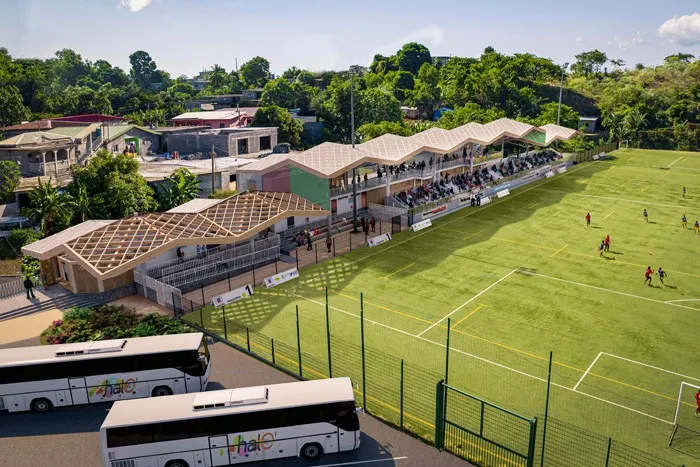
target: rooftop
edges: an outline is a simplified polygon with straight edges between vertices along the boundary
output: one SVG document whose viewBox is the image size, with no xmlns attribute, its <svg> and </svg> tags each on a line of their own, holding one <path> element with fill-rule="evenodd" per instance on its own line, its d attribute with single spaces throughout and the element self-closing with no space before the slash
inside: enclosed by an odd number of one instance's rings
<svg viewBox="0 0 700 467">
<path fill-rule="evenodd" d="M 0 148 L 15 148 L 13 149 L 28 148 L 53 147 L 57 145 L 66 144 L 71 144 L 72 137 L 70 137 L 42 131 L 23 133 L 7 139 L 0 141 Z"/>
<path fill-rule="evenodd" d="M 39 258 L 46 247 L 35 243 L 44 242 L 46 246 L 61 243 L 61 247 L 51 248 L 56 254 L 63 254 L 78 263 L 92 275 L 104 279 L 117 276 L 161 253 L 176 247 L 185 245 L 228 244 L 242 241 L 288 217 L 295 216 L 309 217 L 327 215 L 328 211 L 292 193 L 264 192 L 246 192 L 220 201 L 197 213 L 146 213 L 113 221 L 108 224 L 66 241 L 59 237 L 63 232 L 23 247 L 23 253 Z"/>
<path fill-rule="evenodd" d="M 239 109 L 222 109 L 213 111 L 191 112 L 186 112 L 170 119 L 170 121 L 191 120 L 225 120 L 238 118 L 241 115 L 255 115 L 258 109 L 257 107 L 243 107 Z"/>
</svg>

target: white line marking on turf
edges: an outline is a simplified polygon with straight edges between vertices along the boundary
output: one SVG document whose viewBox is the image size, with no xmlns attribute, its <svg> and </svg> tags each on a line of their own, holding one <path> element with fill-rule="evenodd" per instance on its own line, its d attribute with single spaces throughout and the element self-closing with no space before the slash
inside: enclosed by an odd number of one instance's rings
<svg viewBox="0 0 700 467">
<path fill-rule="evenodd" d="M 417 335 L 419 337 L 458 311 L 486 292 L 499 283 L 504 280 L 512 274 L 518 271 L 516 268 L 504 276 L 497 281 L 493 283 L 483 290 L 465 302 L 448 314 L 427 328 Z"/>
<path fill-rule="evenodd" d="M 669 168 L 677 162 L 683 158 L 684 157 L 679 157 L 679 158 L 675 160 L 675 161 L 670 164 L 669 164 L 667 168 Z"/>
<path fill-rule="evenodd" d="M 558 174 L 554 177 L 546 179 L 544 182 L 521 191 L 516 192 L 507 197 L 494 201 L 479 209 L 478 208 L 460 216 L 436 226 L 435 228 L 439 228 L 480 212 L 488 208 L 501 203 L 525 193 L 538 188 L 550 182 L 579 171 L 587 167 L 591 167 L 591 165 L 580 165 L 579 167 L 568 171 L 563 174 Z M 422 232 L 416 234 L 407 239 L 400 242 L 389 244 L 390 246 L 379 251 L 364 256 L 354 261 L 350 261 L 341 256 L 340 258 L 344 260 L 348 264 L 354 264 L 365 260 L 376 255 L 386 252 L 390 249 L 401 245 L 422 236 L 430 233 L 432 229 L 427 229 Z M 594 161 L 593 163 L 598 163 L 598 161 Z"/>
<path fill-rule="evenodd" d="M 696 301 L 700 301 L 700 298 L 696 299 L 689 299 L 671 300 L 664 302 L 666 303 L 672 303 L 679 302 Z"/>
<path fill-rule="evenodd" d="M 341 463 L 331 464 L 325 464 L 318 467 L 336 467 L 350 465 L 366 464 L 390 461 L 402 460 L 407 459 L 406 455 L 401 457 L 397 457 L 380 459 L 370 460 L 357 461 Z"/>
<path fill-rule="evenodd" d="M 604 352 L 599 352 L 599 353 L 587 369 L 583 374 L 574 387 L 573 390 L 576 391 L 578 387 L 585 377 L 590 371 L 595 364 L 603 353 Z"/>
<path fill-rule="evenodd" d="M 696 381 L 700 381 L 700 378 L 698 378 L 682 374 L 651 365 L 638 361 L 637 361 L 616 355 L 603 352 L 603 354 L 611 357 L 616 358 L 644 366 L 657 370 L 668 373 L 685 378 L 691 379 Z"/>
<path fill-rule="evenodd" d="M 551 384 L 556 387 L 574 392 L 605 403 L 645 416 L 673 426 L 673 422 L 668 421 L 635 409 L 595 396 L 579 391 L 557 383 L 552 382 Z M 484 362 L 541 382 L 546 383 L 547 380 L 507 366 L 466 352 L 451 346 L 451 350 L 458 353 Z M 438 346 L 444 349 L 445 345 L 431 340 L 421 336 L 414 335 L 408 332 L 374 321 L 365 318 L 366 321 L 386 328 L 418 339 Z M 332 306 L 330 308 L 353 317 L 360 319 L 360 316 Z M 305 297 L 297 294 L 296 296 L 325 308 L 325 304 Z"/>
<path fill-rule="evenodd" d="M 598 290 L 616 294 L 663 304 L 699 311 L 700 309 L 683 305 L 672 303 L 650 298 L 622 292 L 582 283 L 545 275 L 528 271 L 518 270 L 519 273 L 529 275 L 537 276 L 553 280 Z"/>
<path fill-rule="evenodd" d="M 568 247 L 568 244 L 565 245 L 561 248 L 553 253 L 551 256 L 552 257 L 553 257 L 563 250 Z"/>
<path fill-rule="evenodd" d="M 604 199 L 623 202 L 627 202 L 636 204 L 656 206 L 675 208 L 682 208 L 682 206 L 662 203 L 658 203 L 643 201 L 639 201 L 630 199 L 604 196 L 581 194 L 583 193 L 574 193 L 561 190 L 557 190 L 544 188 L 540 188 L 540 190 L 565 194 L 590 198 Z"/>
</svg>

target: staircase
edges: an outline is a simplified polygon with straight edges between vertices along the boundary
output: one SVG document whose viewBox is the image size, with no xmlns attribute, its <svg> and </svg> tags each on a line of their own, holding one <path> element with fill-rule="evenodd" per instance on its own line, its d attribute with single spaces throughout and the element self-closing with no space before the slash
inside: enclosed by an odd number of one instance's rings
<svg viewBox="0 0 700 467">
<path fill-rule="evenodd" d="M 88 143 L 85 154 L 80 155 L 75 162 L 79 165 L 84 165 L 88 161 L 90 157 L 96 153 L 100 148 L 104 139 L 101 133 L 100 135 L 92 140 L 92 143 L 91 147 Z"/>
<path fill-rule="evenodd" d="M 37 313 L 52 309 L 58 309 L 62 311 L 75 306 L 92 306 L 100 304 L 93 298 L 70 294 L 66 294 L 52 299 L 35 303 L 30 302 L 26 306 L 5 312 L 0 312 L 0 322 L 10 319 Z M 2 300 L 0 300 L 0 308 L 2 308 Z"/>
</svg>

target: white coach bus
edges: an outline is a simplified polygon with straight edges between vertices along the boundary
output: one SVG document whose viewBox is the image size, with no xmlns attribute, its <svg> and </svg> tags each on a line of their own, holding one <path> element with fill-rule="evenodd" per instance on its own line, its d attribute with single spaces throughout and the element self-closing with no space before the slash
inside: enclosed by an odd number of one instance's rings
<svg viewBox="0 0 700 467">
<path fill-rule="evenodd" d="M 308 459 L 318 459 L 322 454 L 353 450 L 360 445 L 360 432 L 352 386 L 349 378 L 328 379 L 181 395 L 154 399 L 117 402 L 111 408 L 100 430 L 101 455 L 105 467 L 210 467 L 298 456 Z"/>
<path fill-rule="evenodd" d="M 171 335 L 4 349 L 0 349 L 0 410 L 46 412 L 55 407 L 202 391 L 206 388 L 210 372 L 210 357 L 202 332 Z"/>
</svg>

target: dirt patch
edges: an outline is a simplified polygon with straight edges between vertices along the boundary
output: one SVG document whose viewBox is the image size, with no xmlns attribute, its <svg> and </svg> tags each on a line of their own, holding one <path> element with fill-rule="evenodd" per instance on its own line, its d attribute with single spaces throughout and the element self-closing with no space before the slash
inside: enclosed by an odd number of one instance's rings
<svg viewBox="0 0 700 467">
<path fill-rule="evenodd" d="M 18 257 L 17 259 L 10 259 L 0 260 L 0 276 L 5 275 L 19 275 L 21 271 L 21 261 Z"/>
</svg>

